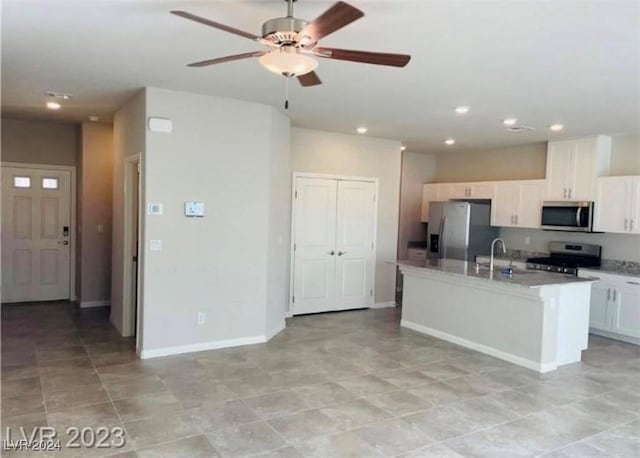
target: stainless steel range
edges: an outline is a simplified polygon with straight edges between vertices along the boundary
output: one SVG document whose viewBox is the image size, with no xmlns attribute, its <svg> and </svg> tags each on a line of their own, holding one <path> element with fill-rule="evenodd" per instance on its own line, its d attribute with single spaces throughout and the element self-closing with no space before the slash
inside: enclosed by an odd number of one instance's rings
<svg viewBox="0 0 640 458">
<path fill-rule="evenodd" d="M 536 257 L 527 259 L 527 269 L 542 270 L 567 274 L 572 275 L 578 275 L 578 267 L 599 267 L 601 264 L 601 246 L 597 245 L 565 242 L 550 242 L 550 257 Z"/>
</svg>

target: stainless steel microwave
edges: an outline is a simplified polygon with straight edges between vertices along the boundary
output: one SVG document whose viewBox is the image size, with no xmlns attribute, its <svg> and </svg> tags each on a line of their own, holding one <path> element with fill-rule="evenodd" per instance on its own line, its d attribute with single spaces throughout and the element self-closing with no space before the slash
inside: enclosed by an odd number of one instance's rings
<svg viewBox="0 0 640 458">
<path fill-rule="evenodd" d="M 544 201 L 542 209 L 542 219 L 541 223 L 542 229 L 549 230 L 581 232 L 593 232 L 593 221 L 594 203 L 587 201 Z"/>
</svg>

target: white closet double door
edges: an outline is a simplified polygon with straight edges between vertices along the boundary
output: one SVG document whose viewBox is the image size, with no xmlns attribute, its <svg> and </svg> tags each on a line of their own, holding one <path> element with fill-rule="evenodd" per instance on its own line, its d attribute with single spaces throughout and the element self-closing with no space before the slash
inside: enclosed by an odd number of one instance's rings
<svg viewBox="0 0 640 458">
<path fill-rule="evenodd" d="M 302 314 L 370 307 L 373 303 L 375 261 L 376 187 L 374 182 L 299 177 L 295 179 L 294 220 L 293 314 Z"/>
</svg>

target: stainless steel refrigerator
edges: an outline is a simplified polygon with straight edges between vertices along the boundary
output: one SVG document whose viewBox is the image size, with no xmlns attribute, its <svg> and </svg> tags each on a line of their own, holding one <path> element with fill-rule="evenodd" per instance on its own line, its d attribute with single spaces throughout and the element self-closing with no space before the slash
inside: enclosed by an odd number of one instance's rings
<svg viewBox="0 0 640 458">
<path fill-rule="evenodd" d="M 455 259 L 474 262 L 477 256 L 490 254 L 490 247 L 492 240 L 498 236 L 498 228 L 490 226 L 491 203 L 452 201 L 448 202 L 431 202 L 429 210 L 428 231 L 428 258 L 432 259 L 443 258 Z"/>
</svg>

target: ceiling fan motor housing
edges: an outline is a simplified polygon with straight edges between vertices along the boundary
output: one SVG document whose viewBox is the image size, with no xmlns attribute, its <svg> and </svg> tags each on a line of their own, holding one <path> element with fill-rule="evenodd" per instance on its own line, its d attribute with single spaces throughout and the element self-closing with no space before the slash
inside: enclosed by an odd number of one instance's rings
<svg viewBox="0 0 640 458">
<path fill-rule="evenodd" d="M 262 25 L 262 38 L 268 40 L 275 46 L 292 45 L 297 43 L 297 35 L 309 22 L 302 19 L 291 17 L 282 17 L 268 20 Z M 312 43 L 304 43 L 305 46 Z"/>
</svg>

